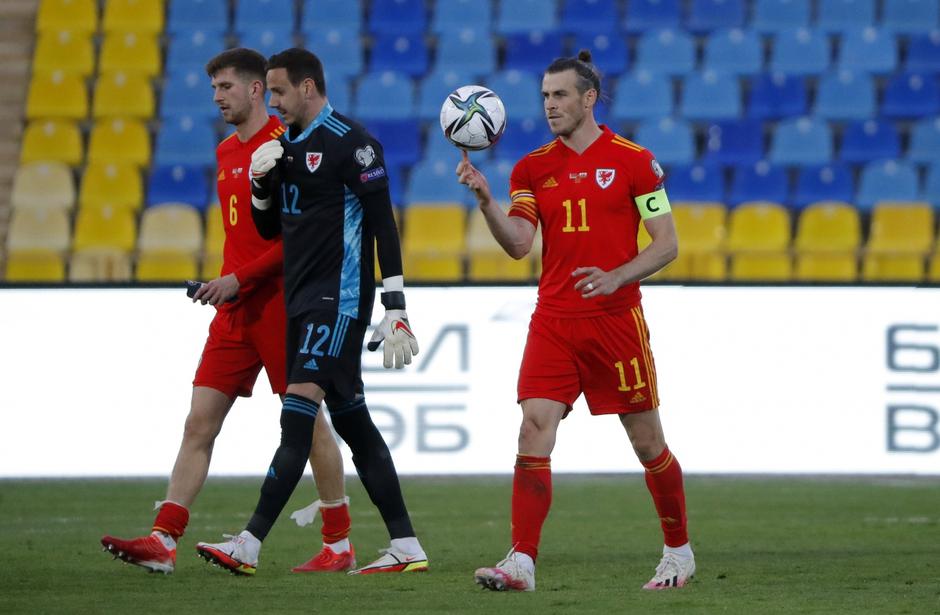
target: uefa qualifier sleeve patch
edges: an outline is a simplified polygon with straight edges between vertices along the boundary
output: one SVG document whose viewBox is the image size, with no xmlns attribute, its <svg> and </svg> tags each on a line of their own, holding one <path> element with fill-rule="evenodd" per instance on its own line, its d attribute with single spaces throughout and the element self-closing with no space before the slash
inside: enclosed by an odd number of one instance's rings
<svg viewBox="0 0 940 615">
<path fill-rule="evenodd" d="M 664 187 L 653 192 L 635 197 L 634 200 L 642 219 L 646 220 L 652 218 L 671 212 L 671 207 Z"/>
</svg>

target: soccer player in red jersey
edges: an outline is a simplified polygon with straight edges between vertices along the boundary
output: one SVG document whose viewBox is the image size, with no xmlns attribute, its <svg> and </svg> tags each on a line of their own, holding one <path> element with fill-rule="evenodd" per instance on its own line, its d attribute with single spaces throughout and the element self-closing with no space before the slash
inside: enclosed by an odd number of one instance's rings
<svg viewBox="0 0 940 615">
<path fill-rule="evenodd" d="M 550 458 L 559 425 L 582 392 L 592 415 L 617 414 L 645 471 L 645 478 L 661 522 L 665 543 L 661 561 L 645 589 L 681 588 L 695 573 L 694 557 L 688 541 L 682 470 L 667 446 L 660 420 L 656 373 L 640 299 L 639 281 L 664 267 L 677 256 L 677 238 L 663 182 L 663 172 L 651 152 L 596 123 L 593 110 L 600 91 L 600 78 L 587 51 L 581 51 L 576 58 L 559 58 L 546 69 L 542 84 L 545 116 L 556 139 L 523 157 L 516 165 L 510 179 L 511 205 L 507 215 L 494 201 L 486 178 L 464 156 L 457 169 L 458 180 L 472 189 L 494 238 L 516 260 L 529 254 L 537 227 L 542 231 L 542 266 L 537 305 L 531 320 L 518 381 L 518 399 L 523 412 L 512 492 L 512 550 L 494 567 L 477 569 L 474 580 L 487 589 L 532 591 L 541 530 L 549 511 L 552 492 Z M 642 220 L 653 242 L 638 252 L 637 235 Z"/>
<path fill-rule="evenodd" d="M 214 99 L 225 121 L 237 130 L 217 146 L 217 184 L 225 231 L 222 274 L 199 288 L 192 300 L 217 307 L 194 380 L 191 406 L 178 456 L 150 535 L 129 540 L 106 536 L 101 541 L 105 549 L 121 559 L 154 571 L 169 573 L 175 568 L 176 544 L 186 529 L 191 506 L 206 480 L 214 441 L 237 396 L 249 397 L 263 364 L 273 391 L 283 396 L 286 390 L 285 337 L 286 321 L 282 278 L 283 252 L 281 239 L 265 240 L 259 235 L 251 218 L 251 194 L 248 173 L 252 154 L 258 146 L 283 134 L 284 128 L 275 116 L 268 116 L 264 100 L 266 61 L 258 52 L 242 48 L 225 51 L 211 60 L 205 69 L 212 80 Z M 342 571 L 355 568 L 355 556 L 349 540 L 350 518 L 344 490 L 343 461 L 328 423 L 320 421 L 315 429 L 310 459 L 319 492 L 324 546 L 320 553 L 294 571 Z"/>
</svg>

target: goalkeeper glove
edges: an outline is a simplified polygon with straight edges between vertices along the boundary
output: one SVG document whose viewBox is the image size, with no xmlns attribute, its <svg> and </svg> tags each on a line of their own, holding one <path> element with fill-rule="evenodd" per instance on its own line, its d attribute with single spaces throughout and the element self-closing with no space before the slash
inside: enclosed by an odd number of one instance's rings
<svg viewBox="0 0 940 615">
<path fill-rule="evenodd" d="M 259 209 L 264 210 L 270 208 L 270 181 L 269 174 L 283 154 L 283 147 L 279 140 L 272 140 L 262 144 L 252 153 L 249 171 L 252 184 L 252 204 Z"/>
<path fill-rule="evenodd" d="M 368 350 L 375 351 L 384 339 L 384 355 L 383 364 L 385 368 L 390 368 L 394 365 L 395 369 L 402 369 L 404 365 L 410 364 L 412 356 L 418 354 L 418 344 L 409 324 L 405 310 L 404 292 L 399 291 L 383 292 L 380 300 L 386 308 L 385 315 L 377 327 L 367 346 Z"/>
</svg>

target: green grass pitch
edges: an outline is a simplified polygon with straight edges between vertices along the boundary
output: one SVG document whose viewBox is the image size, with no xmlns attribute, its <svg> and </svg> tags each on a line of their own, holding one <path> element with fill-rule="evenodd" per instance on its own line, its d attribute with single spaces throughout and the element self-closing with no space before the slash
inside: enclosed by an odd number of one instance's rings
<svg viewBox="0 0 940 615">
<path fill-rule="evenodd" d="M 553 508 L 544 531 L 535 593 L 515 594 L 484 592 L 472 583 L 474 568 L 495 563 L 508 548 L 509 477 L 407 478 L 402 482 L 413 520 L 432 563 L 428 574 L 354 576 L 291 574 L 290 567 L 307 559 L 319 548 L 319 523 L 300 529 L 286 515 L 313 500 L 314 492 L 307 477 L 264 545 L 258 573 L 253 577 L 234 577 L 197 559 L 192 546 L 199 540 L 215 541 L 242 528 L 256 501 L 260 479 L 210 479 L 194 508 L 189 528 L 179 550 L 176 573 L 168 576 L 121 564 L 100 550 L 99 537 L 107 532 L 128 538 L 150 529 L 152 502 L 164 495 L 164 480 L 0 480 L 0 613 L 392 613 L 733 613 L 752 614 L 801 613 L 940 613 L 940 481 L 936 478 L 786 478 L 689 476 L 686 480 L 691 533 L 698 563 L 697 579 L 684 590 L 661 592 L 640 591 L 658 561 L 662 538 L 641 476 L 556 476 Z M 353 509 L 353 541 L 362 563 L 388 542 L 381 520 L 356 479 L 347 481 Z"/>
</svg>

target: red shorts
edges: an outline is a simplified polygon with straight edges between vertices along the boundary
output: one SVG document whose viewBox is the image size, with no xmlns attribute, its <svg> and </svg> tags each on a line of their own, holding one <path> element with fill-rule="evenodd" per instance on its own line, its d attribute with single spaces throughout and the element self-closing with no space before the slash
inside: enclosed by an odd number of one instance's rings
<svg viewBox="0 0 940 615">
<path fill-rule="evenodd" d="M 543 398 L 558 401 L 570 407 L 583 391 L 592 415 L 636 413 L 659 407 L 655 367 L 649 344 L 649 334 L 641 307 L 637 305 L 621 313 L 585 318 L 556 318 L 534 313 L 531 320 L 518 381 L 518 401 L 533 398 Z"/>
<path fill-rule="evenodd" d="M 286 315 L 282 294 L 278 293 L 273 299 L 266 298 L 255 305 L 238 305 L 235 309 L 219 311 L 210 324 L 208 337 L 192 385 L 211 387 L 231 397 L 239 396 L 250 397 L 261 366 L 265 368 L 273 393 L 282 394 L 286 392 L 286 345 L 285 341 Z"/>
</svg>

